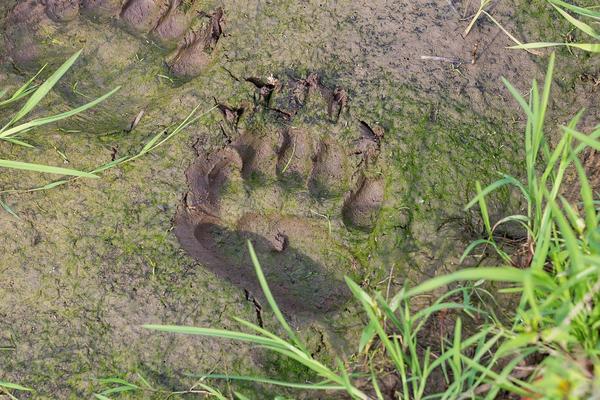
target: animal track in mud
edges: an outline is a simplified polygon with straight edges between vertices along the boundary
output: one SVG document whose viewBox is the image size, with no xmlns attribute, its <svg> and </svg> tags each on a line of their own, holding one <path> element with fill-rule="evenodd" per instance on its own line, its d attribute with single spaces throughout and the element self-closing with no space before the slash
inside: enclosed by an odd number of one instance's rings
<svg viewBox="0 0 600 400">
<path fill-rule="evenodd" d="M 116 20 L 121 27 L 136 35 L 144 35 L 154 40 L 167 51 L 172 51 L 166 57 L 166 63 L 173 74 L 178 77 L 187 78 L 199 75 L 207 66 L 211 59 L 211 53 L 222 35 L 223 9 L 219 8 L 209 15 L 198 10 L 197 1 L 167 0 L 23 0 L 16 4 L 8 15 L 4 40 L 5 54 L 17 65 L 27 65 L 37 60 L 40 56 L 40 50 L 50 38 L 52 32 L 63 29 L 82 16 L 95 21 Z"/>
<path fill-rule="evenodd" d="M 340 276 L 348 273 L 355 261 L 343 242 L 344 234 L 351 229 L 370 231 L 378 217 L 384 198 L 384 182 L 377 163 L 384 131 L 378 127 L 372 128 L 364 122 L 349 128 L 338 122 L 347 102 L 345 91 L 338 89 L 331 90 L 320 84 L 316 74 L 304 79 L 290 79 L 283 83 L 272 77 L 264 81 L 256 78 L 246 79 L 258 88 L 253 106 L 235 108 L 219 105 L 225 119 L 222 128 L 228 143 L 215 151 L 201 152 L 186 173 L 189 190 L 175 217 L 175 233 L 184 249 L 194 258 L 218 275 L 256 294 L 260 292 L 246 248 L 246 240 L 252 240 L 274 295 L 287 311 L 315 315 L 341 307 L 350 296 Z"/>
</svg>

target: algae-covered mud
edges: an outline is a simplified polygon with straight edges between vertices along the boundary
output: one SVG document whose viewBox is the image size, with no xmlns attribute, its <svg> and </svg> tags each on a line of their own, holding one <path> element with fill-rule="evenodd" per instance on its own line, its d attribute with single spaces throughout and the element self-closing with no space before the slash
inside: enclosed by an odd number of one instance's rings
<svg viewBox="0 0 600 400">
<path fill-rule="evenodd" d="M 23 134 L 32 149 L 0 141 L 0 158 L 90 170 L 118 157 L 139 151 L 149 139 L 181 122 L 197 106 L 202 118 L 155 151 L 130 163 L 106 170 L 98 180 L 81 180 L 54 189 L 29 193 L 7 192 L 2 198 L 18 217 L 0 213 L 0 378 L 37 389 L 29 398 L 89 398 L 100 389 L 99 377 L 136 377 L 137 372 L 163 391 L 188 390 L 196 381 L 191 375 L 216 372 L 304 379 L 306 371 L 261 351 L 225 341 L 158 334 L 140 328 L 147 323 L 239 328 L 233 316 L 274 327 L 261 295 L 245 245 L 251 239 L 281 308 L 314 353 L 325 360 L 353 355 L 363 320 L 342 279 L 346 274 L 365 287 L 385 291 L 456 269 L 465 246 L 483 230 L 476 216 L 462 209 L 474 193 L 476 179 L 487 183 L 501 172 L 519 171 L 522 116 L 499 78 L 504 76 L 523 92 L 546 63 L 543 57 L 504 48 L 512 42 L 494 25 L 483 18 L 465 38 L 465 16 L 473 12 L 467 2 L 381 1 L 8 0 L 0 2 L 0 88 L 17 89 L 47 63 L 40 79 L 81 48 L 82 56 L 43 103 L 38 116 L 64 111 L 121 86 L 116 94 L 86 114 Z M 574 109 L 589 108 L 583 126 L 598 120 L 599 61 L 582 56 L 558 63 L 552 120 L 563 123 Z M 512 33 L 530 42 L 542 34 L 561 37 L 563 27 L 544 13 L 534 24 L 522 15 L 532 2 L 500 2 L 494 6 L 494 14 Z M 29 189 L 51 181 L 51 176 L 1 169 L 0 191 Z M 491 206 L 494 216 L 521 206 L 508 192 Z M 247 384 L 247 390 L 260 398 L 273 397 L 274 389 Z M 130 398 L 165 398 L 165 393 L 130 393 Z M 9 121 L 16 108 L 0 108 L 1 121 Z"/>
<path fill-rule="evenodd" d="M 379 126 L 376 133 L 365 122 L 343 125 L 339 118 L 345 110 L 347 99 L 344 89 L 330 89 L 320 84 L 314 73 L 306 79 L 280 81 L 273 78 L 266 82 L 251 80 L 258 90 L 258 101 L 250 110 L 220 106 L 229 134 L 223 131 L 229 143 L 224 147 L 199 156 L 187 172 L 189 191 L 175 218 L 175 233 L 184 249 L 204 265 L 241 286 L 259 292 L 246 252 L 245 239 L 256 237 L 262 238 L 254 244 L 277 298 L 291 312 L 298 311 L 320 315 L 344 305 L 349 297 L 341 277 L 357 262 L 343 239 L 349 229 L 373 230 L 384 201 L 384 171 L 377 166 L 383 132 Z M 339 220 L 343 217 L 345 223 L 332 226 L 331 219 Z"/>
</svg>

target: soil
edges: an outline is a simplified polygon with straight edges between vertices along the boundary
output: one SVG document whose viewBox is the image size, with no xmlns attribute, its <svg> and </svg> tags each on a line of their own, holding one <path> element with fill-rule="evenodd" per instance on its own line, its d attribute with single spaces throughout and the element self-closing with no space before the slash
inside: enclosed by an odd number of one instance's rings
<svg viewBox="0 0 600 400">
<path fill-rule="evenodd" d="M 88 169 L 140 149 L 147 140 L 184 119 L 196 105 L 208 115 L 152 154 L 105 172 L 99 180 L 82 180 L 56 189 L 2 197 L 20 218 L 0 213 L 0 378 L 36 388 L 31 398 L 89 398 L 102 387 L 96 378 L 115 376 L 136 380 L 138 372 L 163 391 L 182 390 L 196 382 L 188 373 L 267 374 L 304 380 L 307 372 L 255 349 L 225 341 L 153 333 L 140 328 L 145 322 L 239 329 L 235 316 L 278 330 L 255 281 L 245 244 L 252 240 L 275 295 L 288 318 L 315 353 L 326 362 L 354 354 L 363 320 L 341 277 L 348 275 L 369 290 L 392 290 L 456 268 L 464 247 L 482 231 L 478 220 L 463 208 L 474 193 L 474 181 L 489 182 L 500 174 L 521 172 L 523 115 L 499 79 L 503 76 L 525 94 L 533 78 L 543 78 L 548 52 L 541 56 L 505 49 L 511 42 L 493 23 L 483 18 L 466 38 L 463 33 L 472 10 L 465 1 L 308 1 L 10 0 L 0 2 L 0 85 L 14 91 L 47 62 L 43 77 L 81 47 L 84 54 L 34 114 L 49 115 L 83 103 L 119 85 L 123 88 L 106 102 L 82 116 L 24 134 L 35 150 L 0 142 L 0 158 Z M 579 128 L 585 131 L 599 121 L 599 59 L 559 50 L 548 127 L 552 134 L 582 107 L 588 108 Z M 495 1 L 490 12 L 521 40 L 558 40 L 569 31 L 543 2 Z M 0 174 L 0 190 L 32 188 L 54 177 L 11 171 Z M 499 216 L 522 205 L 509 192 L 495 198 L 490 208 Z M 240 390 L 258 398 L 273 397 L 274 388 L 242 385 Z M 0 109 L 0 119 L 9 120 L 15 108 Z M 132 394 L 131 398 L 165 397 L 147 392 Z"/>
<path fill-rule="evenodd" d="M 344 266 L 358 263 L 343 243 L 348 226 L 328 231 L 323 216 L 315 212 L 322 204 L 329 202 L 337 215 L 342 202 L 347 214 L 360 215 L 367 206 L 374 220 L 384 201 L 382 184 L 376 187 L 362 183 L 364 175 L 372 171 L 380 174 L 381 168 L 376 167 L 376 155 L 371 152 L 369 165 L 365 162 L 364 141 L 371 140 L 376 145 L 376 137 L 366 138 L 357 132 L 355 140 L 343 140 L 344 132 L 338 119 L 313 122 L 305 116 L 305 109 L 310 103 L 326 105 L 335 99 L 327 94 L 336 92 L 319 84 L 317 75 L 303 79 L 274 82 L 268 100 L 259 96 L 251 110 L 236 118 L 232 133 L 227 137 L 231 144 L 206 154 L 202 151 L 187 172 L 189 191 L 175 218 L 175 234 L 186 251 L 205 266 L 247 290 L 260 295 L 260 290 L 244 244 L 245 239 L 252 241 L 274 292 L 284 309 L 296 314 L 309 313 L 319 316 L 343 306 L 350 296 L 343 282 Z M 229 113 L 223 112 L 224 123 L 232 122 Z M 322 243 L 338 243 L 335 250 Z M 329 106 L 320 110 L 323 115 L 330 110 Z M 355 185 L 358 196 L 351 194 Z M 348 219 L 351 223 L 361 217 Z M 263 88 L 257 87 L 257 96 Z"/>
</svg>

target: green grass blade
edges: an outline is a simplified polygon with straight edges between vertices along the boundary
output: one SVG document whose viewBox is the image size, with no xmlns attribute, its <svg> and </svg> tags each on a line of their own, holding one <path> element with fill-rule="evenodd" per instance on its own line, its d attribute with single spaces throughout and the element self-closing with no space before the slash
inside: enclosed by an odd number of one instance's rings
<svg viewBox="0 0 600 400">
<path fill-rule="evenodd" d="M 207 385 L 202 383 L 198 383 L 197 386 L 204 390 L 219 400 L 229 400 L 219 391 L 218 390 Z"/>
<path fill-rule="evenodd" d="M 210 337 L 215 337 L 225 339 L 232 339 L 232 340 L 248 342 L 268 347 L 281 347 L 279 343 L 274 340 L 255 335 L 248 334 L 240 332 L 219 329 L 168 325 L 156 325 L 148 324 L 143 326 L 143 328 L 164 332 L 171 333 L 191 335 L 198 335 Z"/>
<path fill-rule="evenodd" d="M 101 394 L 106 396 L 118 393 L 121 393 L 133 391 L 137 391 L 138 389 L 139 388 L 135 386 L 125 385 L 124 386 L 120 386 L 113 388 L 108 389 L 101 392 Z"/>
<path fill-rule="evenodd" d="M 163 132 L 160 132 L 154 136 L 147 142 L 143 148 L 140 153 L 143 154 L 144 154 L 151 150 L 158 140 L 163 136 Z"/>
<path fill-rule="evenodd" d="M 9 125 L 11 125 L 18 121 L 28 114 L 47 94 L 70 68 L 80 56 L 82 50 L 79 50 L 66 61 L 41 85 L 38 88 L 31 96 L 25 104 L 13 117 Z"/>
<path fill-rule="evenodd" d="M 453 369 L 456 377 L 462 376 L 462 364 L 460 358 L 460 354 L 462 353 L 461 342 L 462 325 L 462 321 L 460 317 L 458 317 L 455 324 L 455 328 L 453 340 L 453 349 L 454 355 L 451 360 L 454 367 Z"/>
<path fill-rule="evenodd" d="M 255 269 L 256 274 L 264 294 L 272 310 L 280 324 L 297 347 L 306 353 L 307 352 L 303 345 L 294 332 L 288 324 L 280 310 L 271 292 L 252 244 L 249 239 L 247 243 L 251 259 Z"/>
<path fill-rule="evenodd" d="M 578 158 L 573 156 L 572 160 L 576 168 L 579 177 L 580 189 L 580 193 L 584 208 L 585 215 L 586 227 L 589 231 L 596 229 L 597 225 L 597 217 L 594 202 L 592 189 L 588 179 L 584 168 Z"/>
<path fill-rule="evenodd" d="M 98 378 L 98 382 L 105 384 L 117 384 L 123 386 L 130 386 L 138 388 L 136 387 L 138 386 L 130 382 L 120 378 L 100 378 L 99 380 Z"/>
<path fill-rule="evenodd" d="M 566 132 L 570 134 L 584 145 L 588 146 L 596 150 L 600 150 L 600 141 L 596 140 L 597 136 L 593 134 L 600 134 L 600 131 L 596 131 L 591 135 L 586 135 L 568 127 L 562 127 L 562 129 Z M 577 154 L 579 149 L 577 148 L 575 152 Z"/>
<path fill-rule="evenodd" d="M 243 319 L 234 316 L 233 319 L 237 322 L 244 326 L 253 330 L 264 336 L 273 340 L 281 343 L 282 347 L 286 347 L 293 348 L 294 346 L 288 343 L 284 340 L 274 334 L 259 326 Z"/>
<path fill-rule="evenodd" d="M 487 376 L 501 388 L 523 396 L 528 396 L 534 393 L 538 393 L 538 389 L 534 386 L 522 381 L 515 380 L 517 384 L 507 380 L 503 382 L 501 375 L 493 371 L 491 368 L 482 366 L 481 364 L 464 355 L 461 355 L 462 360 L 470 367 Z"/>
<path fill-rule="evenodd" d="M 511 49 L 532 49 L 552 47 L 563 46 L 572 47 L 576 48 L 593 53 L 597 53 L 600 52 L 600 44 L 592 43 L 570 43 L 548 42 L 535 42 L 514 46 L 508 47 Z"/>
<path fill-rule="evenodd" d="M 490 325 L 484 325 L 479 332 L 467 338 L 461 342 L 460 348 L 464 350 L 470 348 L 486 338 L 488 334 L 489 334 L 493 331 L 494 327 Z M 440 367 L 445 363 L 452 357 L 454 356 L 454 348 L 451 347 L 448 351 L 442 353 L 431 363 L 430 368 L 432 370 L 438 367 Z"/>
<path fill-rule="evenodd" d="M 593 53 L 600 53 L 600 43 L 566 43 L 565 45 L 569 47 L 573 47 L 586 51 Z"/>
<path fill-rule="evenodd" d="M 4 210 L 15 218 L 19 220 L 20 220 L 20 218 L 12 209 L 8 204 L 1 199 L 0 200 L 0 205 Z"/>
<path fill-rule="evenodd" d="M 0 107 L 6 106 L 23 98 L 27 96 L 37 89 L 36 87 L 31 85 L 36 78 L 40 75 L 47 65 L 46 64 L 31 78 L 24 84 L 8 99 L 0 102 Z M 3 97 L 3 93 L 0 97 L 1 98 Z M 4 90 L 4 95 L 6 92 Z"/>
<path fill-rule="evenodd" d="M 538 119 L 537 124 L 538 134 L 536 138 L 537 140 L 537 145 L 539 146 L 543 139 L 543 127 L 546 113 L 548 106 L 551 90 L 554 69 L 555 61 L 555 54 L 556 53 L 552 52 L 549 60 L 544 83 L 544 89 L 543 89 L 539 112 L 537 114 Z"/>
<path fill-rule="evenodd" d="M 76 170 L 50 166 L 44 165 L 21 162 L 17 161 L 5 160 L 0 160 L 0 168 L 16 169 L 21 170 L 25 170 L 44 173 L 63 175 L 82 177 L 89 178 L 99 178 L 98 176 L 90 173 Z"/>
<path fill-rule="evenodd" d="M 31 85 L 34 81 L 44 70 L 47 66 L 47 64 L 44 64 L 32 78 L 31 78 L 15 92 L 11 98 L 16 98 L 23 95 L 26 92 L 31 89 Z"/>
<path fill-rule="evenodd" d="M 493 382 L 491 390 L 488 393 L 484 400 L 493 400 L 497 398 L 497 395 L 501 388 L 500 382 L 507 382 L 510 377 L 513 370 L 517 367 L 519 363 L 522 363 L 528 353 L 524 355 L 520 355 L 511 360 L 507 364 L 502 370 L 496 381 Z"/>
<path fill-rule="evenodd" d="M 561 46 L 565 45 L 565 43 L 559 42 L 531 42 L 529 43 L 522 44 L 520 45 L 516 45 L 508 47 L 510 49 L 534 49 L 545 48 L 550 47 Z"/>
<path fill-rule="evenodd" d="M 377 397 L 377 400 L 384 400 L 384 398 L 377 380 L 377 377 L 374 370 L 372 366 L 370 367 L 371 373 L 371 379 L 372 385 Z"/>
<path fill-rule="evenodd" d="M 3 138 L 3 140 L 14 144 L 20 146 L 28 148 L 35 148 L 34 146 L 20 140 L 13 138 Z"/>
<path fill-rule="evenodd" d="M 600 39 L 600 37 L 591 26 L 573 17 L 569 14 L 560 8 L 553 4 L 552 5 L 567 21 L 580 30 L 590 36 L 596 39 Z"/>
<path fill-rule="evenodd" d="M 561 0 L 548 0 L 551 4 L 560 6 L 565 8 L 580 15 L 596 19 L 600 21 L 600 12 L 593 11 L 589 8 L 580 7 L 566 2 Z"/>
<path fill-rule="evenodd" d="M 239 381 L 246 381 L 267 384 L 298 389 L 313 390 L 343 390 L 345 386 L 339 385 L 318 384 L 312 383 L 302 383 L 290 382 L 255 376 L 244 376 L 220 374 L 210 374 L 206 375 L 202 375 L 203 378 L 212 379 L 234 380 Z"/>
<path fill-rule="evenodd" d="M 413 288 L 406 291 L 405 298 L 409 298 L 419 294 L 425 293 L 458 281 L 475 281 L 481 279 L 491 281 L 500 281 L 518 283 L 524 283 L 526 272 L 520 269 L 512 267 L 482 267 L 480 268 L 467 268 L 450 274 L 437 277 L 429 280 Z"/>
<path fill-rule="evenodd" d="M 578 213 L 569 202 L 568 202 L 563 198 L 561 198 L 561 201 L 564 212 L 566 215 L 570 224 L 575 230 L 577 234 L 584 233 L 580 231 L 581 225 L 581 219 Z"/>
<path fill-rule="evenodd" d="M 6 130 L 0 133 L 0 138 L 4 138 L 18 133 L 22 131 L 31 129 L 35 127 L 59 121 L 73 116 L 83 112 L 95 106 L 106 99 L 111 96 L 121 88 L 119 86 L 100 97 L 88 103 L 74 109 L 55 115 L 47 117 L 39 118 Z"/>
<path fill-rule="evenodd" d="M 480 211 L 484 224 L 488 238 L 492 238 L 492 232 L 490 220 L 487 205 L 485 198 L 482 194 L 481 186 L 479 181 L 476 181 L 476 185 L 477 195 Z"/>
<path fill-rule="evenodd" d="M 33 87 L 27 88 L 26 90 L 21 93 L 17 94 L 19 95 L 14 95 L 10 98 L 3 101 L 0 101 L 0 107 L 4 107 L 16 102 L 27 96 L 37 89 L 36 88 L 35 86 Z"/>
<path fill-rule="evenodd" d="M 376 334 L 376 328 L 372 322 L 369 322 L 363 329 L 361 333 L 361 336 L 359 342 L 359 352 L 361 353 L 366 350 Z"/>
<path fill-rule="evenodd" d="M 566 248 L 571 259 L 571 265 L 575 268 L 579 268 L 583 265 L 580 250 L 575 233 L 572 230 L 566 218 L 556 203 L 552 201 L 551 205 L 554 218 L 560 230 L 561 235 L 564 240 Z"/>
<path fill-rule="evenodd" d="M 4 381 L 0 381 L 0 386 L 8 389 L 12 389 L 14 390 L 31 392 L 33 391 L 32 389 L 16 384 Z"/>
<path fill-rule="evenodd" d="M 529 120 L 533 119 L 531 108 L 520 93 L 512 85 L 509 81 L 502 77 L 501 79 L 504 84 L 507 88 L 511 94 L 526 113 Z"/>
<path fill-rule="evenodd" d="M 345 277 L 345 281 L 354 295 L 362 304 L 370 320 L 374 325 L 376 331 L 389 354 L 390 357 L 394 363 L 398 371 L 404 371 L 405 367 L 405 362 L 401 351 L 399 352 L 389 339 L 373 309 L 375 302 L 353 281 L 349 277 Z"/>
<path fill-rule="evenodd" d="M 137 374 L 142 383 L 149 389 L 152 390 L 154 390 L 152 386 L 148 381 L 142 374 L 138 372 Z"/>
<path fill-rule="evenodd" d="M 249 398 L 242 394 L 238 392 L 235 392 L 234 390 L 234 395 L 240 400 L 250 400 Z"/>
<path fill-rule="evenodd" d="M 501 179 L 496 181 L 484 188 L 483 190 L 479 187 L 477 194 L 464 208 L 465 211 L 469 209 L 479 202 L 483 197 L 505 185 L 512 183 L 510 179 L 506 178 Z"/>
<path fill-rule="evenodd" d="M 328 368 L 314 359 L 300 356 L 295 352 L 290 351 L 286 349 L 272 347 L 274 348 L 266 348 L 281 354 L 289 359 L 294 360 L 303 365 L 327 380 L 334 382 L 338 384 L 342 384 L 342 379 L 333 372 Z"/>
<path fill-rule="evenodd" d="M 346 392 L 351 395 L 352 398 L 357 398 L 356 396 L 352 395 L 353 389 L 350 379 L 345 367 L 340 359 L 338 359 L 337 362 L 338 366 L 338 370 L 339 370 L 341 374 L 341 379 L 342 385 L 343 385 Z"/>
<path fill-rule="evenodd" d="M 593 131 L 588 135 L 583 135 L 593 142 L 595 140 L 599 138 L 600 138 L 600 129 L 596 128 L 597 129 Z M 581 144 L 577 145 L 573 151 L 573 153 L 575 156 L 579 154 L 587 148 L 587 144 L 585 143 L 579 143 Z M 570 127 L 560 127 L 565 131 L 569 130 L 577 132 L 577 131 Z"/>
<path fill-rule="evenodd" d="M 499 23 L 493 16 L 485 11 L 483 11 L 483 15 L 484 14 L 497 26 L 502 30 L 504 34 L 508 36 L 512 41 L 518 45 L 522 45 L 522 43 Z M 526 49 L 529 52 L 536 55 L 540 55 L 540 53 Z"/>
</svg>

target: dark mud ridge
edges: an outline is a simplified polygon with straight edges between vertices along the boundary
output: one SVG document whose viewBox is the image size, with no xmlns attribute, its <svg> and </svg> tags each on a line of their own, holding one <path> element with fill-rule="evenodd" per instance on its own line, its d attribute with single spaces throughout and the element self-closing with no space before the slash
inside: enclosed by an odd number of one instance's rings
<svg viewBox="0 0 600 400">
<path fill-rule="evenodd" d="M 338 229 L 332 230 L 329 217 L 312 211 L 311 204 L 331 203 L 332 213 L 343 215 L 344 229 L 371 230 L 384 199 L 384 178 L 376 173 L 383 130 L 363 122 L 342 130 L 337 123 L 347 101 L 346 93 L 341 89 L 330 89 L 320 84 L 316 74 L 304 79 L 289 78 L 284 83 L 272 77 L 263 81 L 255 78 L 247 79 L 258 88 L 253 104 L 240 107 L 220 106 L 224 118 L 223 131 L 229 145 L 208 153 L 202 151 L 187 171 L 189 190 L 177 212 L 175 223 L 176 236 L 189 254 L 217 274 L 255 293 L 260 292 L 247 251 L 245 242 L 249 239 L 253 243 L 272 290 L 285 309 L 299 313 L 317 314 L 339 308 L 349 297 L 341 276 L 353 261 L 349 250 L 342 245 L 335 245 Z"/>
<path fill-rule="evenodd" d="M 21 2 L 15 6 L 7 17 L 5 37 L 6 54 L 18 65 L 25 66 L 40 60 L 48 33 L 57 30 L 68 31 L 69 25 L 79 23 L 80 16 L 94 22 L 115 21 L 123 29 L 135 35 L 145 35 L 154 40 L 165 50 L 167 65 L 175 76 L 187 78 L 199 75 L 209 63 L 211 53 L 222 34 L 222 25 L 223 11 L 220 7 L 210 14 L 201 12 L 191 3 L 180 0 L 30 0 Z"/>
</svg>

